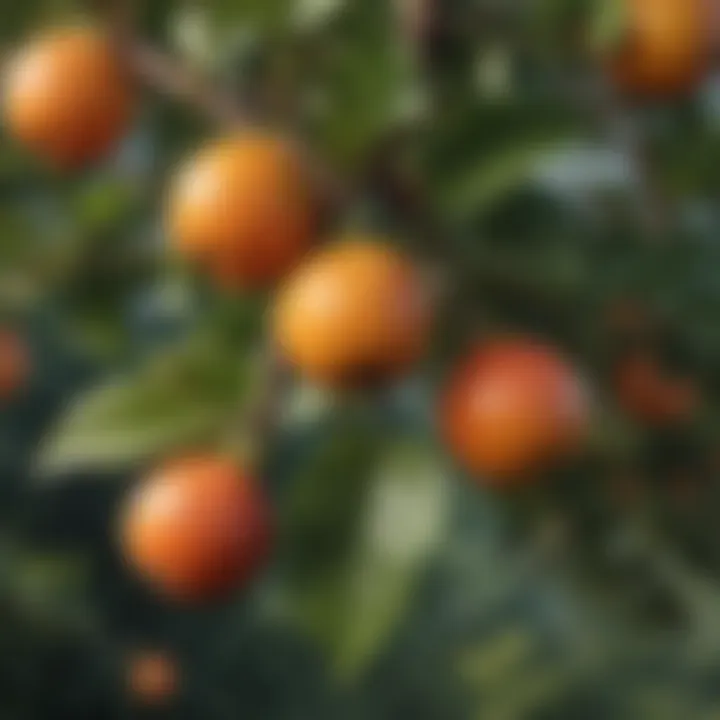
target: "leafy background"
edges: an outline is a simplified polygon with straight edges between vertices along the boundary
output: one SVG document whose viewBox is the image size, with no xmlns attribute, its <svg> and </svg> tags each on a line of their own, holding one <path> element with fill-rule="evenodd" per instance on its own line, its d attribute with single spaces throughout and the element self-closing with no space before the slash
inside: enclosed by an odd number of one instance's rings
<svg viewBox="0 0 720 720">
<path fill-rule="evenodd" d="M 182 687 L 170 707 L 145 712 L 175 718 L 351 719 L 720 718 L 720 544 L 717 534 L 720 310 L 717 150 L 720 146 L 720 95 L 711 76 L 692 96 L 676 102 L 626 106 L 585 91 L 598 80 L 597 63 L 578 48 L 576 26 L 589 27 L 592 44 L 612 43 L 623 28 L 622 3 L 609 0 L 448 0 L 421 45 L 387 0 L 157 0 L 142 7 L 139 30 L 146 39 L 310 139 L 319 156 L 358 188 L 339 226 L 386 233 L 419 253 L 441 258 L 456 290 L 433 355 L 415 377 L 382 395 L 342 403 L 298 382 L 291 388 L 266 451 L 263 477 L 281 522 L 274 560 L 254 586 L 220 606 L 187 611 L 161 604 L 134 581 L 119 562 L 113 530 L 116 504 L 152 462 L 190 444 L 230 434 L 262 381 L 263 318 L 268 297 L 222 297 L 169 259 L 159 218 L 165 182 L 178 160 L 216 129 L 197 109 L 149 91 L 130 135 L 111 161 L 80 176 L 55 176 L 2 135 L 0 139 L 0 311 L 30 344 L 33 372 L 19 399 L 0 410 L 0 644 L 0 706 L 2 718 L 119 718 L 139 715 L 123 683 L 128 652 L 159 647 L 178 660 Z M 527 491 L 499 497 L 463 477 L 435 440 L 433 397 L 447 364 L 473 336 L 509 327 L 539 333 L 570 353 L 593 383 L 598 409 L 591 449 L 580 464 Z M 610 367 L 629 339 L 616 309 L 630 305 L 655 317 L 654 350 L 694 385 L 702 401 L 692 420 L 678 427 L 651 429 L 625 416 L 612 390 Z M 29 0 L 3 8 L 2 44 L 9 49 L 38 27 L 63 21 L 85 8 L 68 0 Z M 648 185 L 662 187 L 667 199 L 653 206 Z M 641 144 L 652 152 L 652 168 L 637 162 Z"/>
</svg>

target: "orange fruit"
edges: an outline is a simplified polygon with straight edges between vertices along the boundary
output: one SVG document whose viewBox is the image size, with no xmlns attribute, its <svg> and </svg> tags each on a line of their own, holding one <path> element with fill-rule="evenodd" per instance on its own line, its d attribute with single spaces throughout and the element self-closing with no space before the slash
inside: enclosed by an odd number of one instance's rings
<svg viewBox="0 0 720 720">
<path fill-rule="evenodd" d="M 169 237 L 179 254 L 202 266 L 220 283 L 232 288 L 242 286 L 266 286 L 275 282 L 295 266 L 314 241 L 317 228 L 318 213 L 307 167 L 299 150 L 274 135 L 249 131 L 214 142 L 203 148 L 180 168 L 171 185 L 167 205 L 166 220 Z"/>
<path fill-rule="evenodd" d="M 134 94 L 132 85 L 108 39 L 102 32 L 88 27 L 74 27 L 53 30 L 40 35 L 29 42 L 9 60 L 5 77 L 4 100 L 5 120 L 9 133 L 41 157 L 62 168 L 74 168 L 99 159 L 111 150 L 127 130 L 134 105 Z"/>
<path fill-rule="evenodd" d="M 215 599 L 248 582 L 266 559 L 270 541 L 269 510 L 259 488 L 239 471 L 232 461 L 221 457 L 209 456 L 175 461 L 161 468 L 138 486 L 127 502 L 121 517 L 121 541 L 127 563 L 160 592 L 173 599 L 191 602 Z"/>
<path fill-rule="evenodd" d="M 428 294 L 416 266 L 400 252 L 389 246 L 360 238 L 349 238 L 320 250 L 292 274 L 278 291 L 273 316 L 274 336 L 283 353 L 300 372 L 317 382 L 339 388 L 351 388 L 393 379 L 406 372 L 424 354 L 429 338 L 431 312 Z"/>
<path fill-rule="evenodd" d="M 177 694 L 179 683 L 179 671 L 176 663 L 170 655 L 158 651 L 150 652 L 146 651 L 138 653 L 130 659 L 127 669 L 127 682 L 128 690 L 134 699 L 142 704 L 155 706 L 167 703 Z"/>
<path fill-rule="evenodd" d="M 641 423 L 653 426 L 660 426 L 684 421 L 692 417 L 698 405 L 698 397 L 695 385 L 690 378 L 669 377 L 660 366 L 657 360 L 647 353 L 637 352 L 621 360 L 615 370 L 613 381 L 618 401 L 628 415 Z"/>
<path fill-rule="evenodd" d="M 520 339 L 506 339 L 482 344 L 463 361 L 451 377 L 441 401 L 441 423 L 443 432 L 452 451 L 467 468 L 491 484 L 510 484 L 525 480 L 530 473 L 542 470 L 572 453 L 580 447 L 588 429 L 589 412 L 588 401 L 584 386 L 575 370 L 553 349 L 530 340 Z"/>
<path fill-rule="evenodd" d="M 628 4 L 628 24 L 627 37 L 612 60 L 612 73 L 616 84 L 623 91 L 634 95 L 664 97 L 678 95 L 693 90 L 708 67 L 709 59 L 709 42 L 706 30 L 706 21 L 702 0 L 625 0 Z"/>
</svg>

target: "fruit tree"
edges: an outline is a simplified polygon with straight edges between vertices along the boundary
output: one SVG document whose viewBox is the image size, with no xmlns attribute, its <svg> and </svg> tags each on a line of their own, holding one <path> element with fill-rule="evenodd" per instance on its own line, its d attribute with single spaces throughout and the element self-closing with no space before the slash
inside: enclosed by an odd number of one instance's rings
<svg viewBox="0 0 720 720">
<path fill-rule="evenodd" d="M 0 598 L 7 631 L 1 634 L 0 717 L 109 718 L 159 713 L 172 718 L 355 719 L 708 718 L 720 715 L 720 693 L 712 680 L 720 668 L 720 542 L 716 519 L 720 489 L 720 214 L 718 206 L 720 147 L 720 0 L 32 0 L 10 4 L 3 16 L 0 152 L 0 476 Z"/>
</svg>

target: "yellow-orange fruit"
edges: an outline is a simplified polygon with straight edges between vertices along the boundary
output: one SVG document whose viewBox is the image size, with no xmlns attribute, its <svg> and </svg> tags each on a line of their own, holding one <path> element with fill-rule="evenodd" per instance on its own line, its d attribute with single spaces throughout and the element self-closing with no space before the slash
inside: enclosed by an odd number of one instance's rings
<svg viewBox="0 0 720 720">
<path fill-rule="evenodd" d="M 166 653 L 155 651 L 139 652 L 129 660 L 127 668 L 127 688 L 133 699 L 140 704 L 154 706 L 163 705 L 171 701 L 178 691 L 180 679 L 177 665 L 173 658 Z"/>
<path fill-rule="evenodd" d="M 275 339 L 285 356 L 305 375 L 317 382 L 338 388 L 352 388 L 389 380 L 402 374 L 422 356 L 428 343 L 432 314 L 427 290 L 417 269 L 402 253 L 388 246 L 360 238 L 351 238 L 329 246 L 319 251 L 288 278 L 277 294 L 273 320 Z"/>
<path fill-rule="evenodd" d="M 442 398 L 441 419 L 442 430 L 452 451 L 467 468 L 489 484 L 506 485 L 526 481 L 532 473 L 541 471 L 580 448 L 588 428 L 589 412 L 588 401 L 584 386 L 577 374 L 553 349 L 529 340 L 509 339 L 483 344 L 465 360 L 451 377 L 447 390 Z"/>
<path fill-rule="evenodd" d="M 180 168 L 170 188 L 166 216 L 167 229 L 172 243 L 179 253 L 202 266 L 219 282 L 230 287 L 269 285 L 281 278 L 303 257 L 315 239 L 318 210 L 307 167 L 301 153 L 289 143 L 273 135 L 250 131 L 212 143 L 203 148 Z"/>
<path fill-rule="evenodd" d="M 164 466 L 139 486 L 131 496 L 121 517 L 121 541 L 127 563 L 163 594 L 175 600 L 193 602 L 215 599 L 248 582 L 267 557 L 270 538 L 269 512 L 259 488 L 239 471 L 231 460 L 220 457 L 209 456 L 186 459 Z"/>
<path fill-rule="evenodd" d="M 97 30 L 85 27 L 73 27 L 53 30 L 39 36 L 17 52 L 9 62 L 5 76 L 4 109 L 6 126 L 12 135 L 41 157 L 62 168 L 74 168 L 99 159 L 111 150 L 127 129 L 134 105 L 134 92 L 130 81 L 106 36 Z"/>
<path fill-rule="evenodd" d="M 15 332 L 8 330 L 0 330 L 0 399 L 10 399 L 25 383 L 30 371 L 30 359 L 26 345 Z"/>
<path fill-rule="evenodd" d="M 698 394 L 692 379 L 669 377 L 651 354 L 639 352 L 620 360 L 615 370 L 613 380 L 617 399 L 627 414 L 638 422 L 652 426 L 661 426 L 685 421 L 693 416 L 698 406 Z"/>
<path fill-rule="evenodd" d="M 707 69 L 709 58 L 709 41 L 706 29 L 706 19 L 702 0 L 626 0 L 628 7 L 628 23 L 626 39 L 612 60 L 612 73 L 616 84 L 623 91 L 634 95 L 663 97 L 681 94 L 692 90 Z"/>
</svg>

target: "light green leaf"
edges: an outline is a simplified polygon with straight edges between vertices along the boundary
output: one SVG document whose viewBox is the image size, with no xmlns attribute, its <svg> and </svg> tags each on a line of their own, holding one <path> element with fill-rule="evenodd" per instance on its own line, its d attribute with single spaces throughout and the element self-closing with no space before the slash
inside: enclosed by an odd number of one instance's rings
<svg viewBox="0 0 720 720">
<path fill-rule="evenodd" d="M 112 228 L 119 222 L 124 220 L 142 197 L 140 188 L 137 184 L 111 177 L 100 179 L 87 186 L 83 187 L 72 199 L 70 209 L 74 214 L 79 227 L 85 232 L 95 232 Z"/>
<path fill-rule="evenodd" d="M 567 142 L 568 138 L 565 132 L 561 132 L 543 137 L 520 138 L 513 144 L 508 143 L 498 152 L 490 152 L 479 158 L 476 165 L 459 174 L 445 184 L 441 191 L 440 202 L 445 211 L 456 217 L 481 214 L 490 209 L 509 194 L 528 182 L 542 161 L 550 157 Z"/>
<path fill-rule="evenodd" d="M 361 3 L 350 3 L 341 15 L 341 23 L 336 26 L 327 51 L 327 60 L 321 93 L 323 113 L 319 120 L 320 143 L 326 153 L 330 155 L 339 163 L 352 165 L 365 157 L 369 148 L 398 122 L 403 120 L 404 107 L 413 88 L 412 70 L 398 37 L 391 4 L 377 0 L 367 0 Z"/>
<path fill-rule="evenodd" d="M 449 503 L 449 492 L 443 468 L 431 450 L 406 441 L 400 444 L 378 445 L 378 436 L 366 435 L 362 442 L 356 435 L 338 435 L 331 443 L 334 449 L 324 452 L 323 473 L 314 470 L 303 483 L 295 485 L 296 498 L 291 516 L 294 559 L 289 568 L 293 581 L 285 587 L 289 595 L 290 613 L 297 624 L 324 648 L 338 676 L 349 681 L 359 676 L 385 648 L 405 615 L 423 571 L 432 558 L 443 538 Z"/>
<path fill-rule="evenodd" d="M 625 38 L 628 28 L 628 0 L 595 0 L 592 14 L 590 32 L 590 42 L 593 49 L 603 53 L 616 49 Z"/>
<path fill-rule="evenodd" d="M 408 443 L 390 449 L 380 466 L 366 508 L 358 549 L 352 561 L 352 573 L 349 579 L 351 590 L 346 622 L 337 650 L 336 665 L 342 676 L 355 677 L 383 650 L 404 617 L 426 567 L 442 542 L 448 516 L 450 489 L 445 470 L 434 451 Z"/>
<path fill-rule="evenodd" d="M 214 20 L 218 27 L 236 27 L 240 24 L 250 24 L 262 31 L 272 31 L 285 26 L 291 16 L 290 10 L 293 5 L 293 0 L 245 0 L 241 3 L 234 0 L 225 0 L 209 4 Z"/>
<path fill-rule="evenodd" d="M 160 453 L 213 438 L 221 429 L 250 385 L 252 374 L 251 364 L 242 357 L 238 347 L 195 337 L 186 344 L 164 352 L 130 375 L 109 382 L 80 397 L 69 409 L 41 449 L 37 466 L 43 477 L 50 477 L 80 469 L 115 469 L 143 461 Z"/>
<path fill-rule="evenodd" d="M 337 16 L 343 7 L 347 5 L 348 0 L 297 0 L 295 5 L 294 18 L 296 26 L 305 31 L 312 30 L 318 28 Z"/>
</svg>

